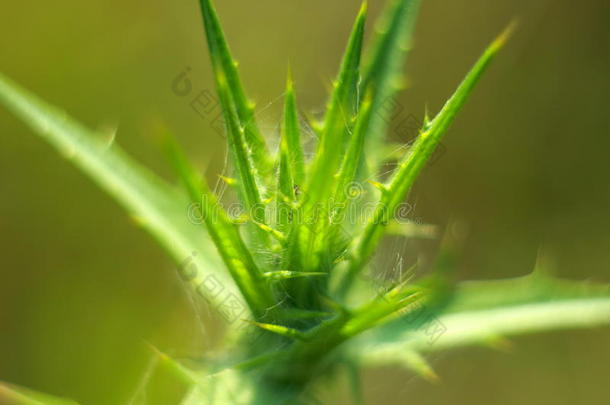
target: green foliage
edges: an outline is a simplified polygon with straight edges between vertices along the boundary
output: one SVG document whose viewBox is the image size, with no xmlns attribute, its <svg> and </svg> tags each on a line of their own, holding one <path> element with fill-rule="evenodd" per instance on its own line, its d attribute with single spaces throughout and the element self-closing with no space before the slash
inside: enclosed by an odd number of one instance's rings
<svg viewBox="0 0 610 405">
<path fill-rule="evenodd" d="M 73 401 L 54 397 L 27 389 L 0 382 L 0 403 L 10 405 L 77 405 L 77 403 Z"/>
<path fill-rule="evenodd" d="M 201 213 L 205 221 L 208 232 L 234 280 L 252 311 L 257 317 L 261 317 L 274 303 L 270 287 L 266 282 L 262 273 L 255 263 L 235 224 L 230 219 L 226 213 L 220 206 L 215 196 L 204 179 L 202 179 L 188 161 L 176 143 L 169 139 L 167 143 L 169 155 L 189 194 L 195 203 L 201 200 Z"/>
<path fill-rule="evenodd" d="M 237 64 L 232 58 L 215 10 L 210 0 L 200 0 L 201 11 L 205 22 L 205 29 L 212 65 L 214 69 L 216 82 L 218 87 L 220 98 L 225 114 L 225 120 L 233 116 L 238 120 L 240 128 L 237 132 L 243 132 L 244 139 L 234 146 L 240 147 L 247 146 L 252 160 L 252 165 L 258 168 L 262 174 L 266 174 L 270 171 L 271 163 L 264 138 L 257 126 L 254 116 L 254 105 L 248 102 L 237 69 Z M 236 136 L 229 130 L 229 135 Z M 235 165 L 242 164 L 236 160 Z"/>
<path fill-rule="evenodd" d="M 369 259 L 376 249 L 380 239 L 385 234 L 385 229 L 397 207 L 402 202 L 414 183 L 417 177 L 437 147 L 446 131 L 465 102 L 488 65 L 507 39 L 511 29 L 507 29 L 488 48 L 467 75 L 454 94 L 432 121 L 426 120 L 418 138 L 409 151 L 400 162 L 388 185 L 380 185 L 381 191 L 380 204 L 368 223 L 362 236 L 355 244 L 349 270 L 340 289 L 340 293 L 345 293 L 353 281 L 355 276 Z"/>
<path fill-rule="evenodd" d="M 511 346 L 505 336 L 567 328 L 589 328 L 607 324 L 610 320 L 610 287 L 557 279 L 546 274 L 538 269 L 530 275 L 513 279 L 489 281 L 472 281 L 459 284 L 446 303 L 438 307 L 431 307 L 423 316 L 433 320 L 425 325 L 421 319 L 405 317 L 393 321 L 377 329 L 372 333 L 350 343 L 349 351 L 356 362 L 364 366 L 387 365 L 393 364 L 406 367 L 427 378 L 431 376 L 429 366 L 422 361 L 423 353 L 445 350 L 460 346 L 477 345 L 503 349 Z"/>
<path fill-rule="evenodd" d="M 405 279 L 380 292 L 361 278 L 384 236 L 391 233 L 410 234 L 406 224 L 396 224 L 392 215 L 406 196 L 480 78 L 509 35 L 509 29 L 492 42 L 433 120 L 426 119 L 415 143 L 407 150 L 387 183 L 378 176 L 386 119 L 383 104 L 398 91 L 420 1 L 393 0 L 385 13 L 372 52 L 361 70 L 367 6 L 365 2 L 358 13 L 324 118 L 317 127 L 320 137 L 313 159 L 306 161 L 300 139 L 301 130 L 293 81 L 288 78 L 279 150 L 272 154 L 254 119 L 254 107 L 247 99 L 212 1 L 200 0 L 200 4 L 235 176 L 230 182 L 235 185 L 247 214 L 241 222 L 229 216 L 204 179 L 172 138 L 166 139 L 167 152 L 184 189 L 179 192 L 135 162 L 116 145 L 105 143 L 99 135 L 87 129 L 6 78 L 0 75 L 0 101 L 125 207 L 184 268 L 192 261 L 187 281 L 214 305 L 220 305 L 220 298 L 200 287 L 211 273 L 229 290 L 244 297 L 251 320 L 231 324 L 225 353 L 192 370 L 154 349 L 153 358 L 190 388 L 182 404 L 313 403 L 310 387 L 347 363 L 358 395 L 357 367 L 396 362 L 432 381 L 438 378 L 423 356 L 426 352 L 473 344 L 499 344 L 505 335 L 571 327 L 589 327 L 610 322 L 610 294 L 607 288 L 558 281 L 538 272 L 524 279 L 453 284 L 442 270 L 429 279 Z M 377 199 L 376 210 L 361 224 L 344 215 L 349 207 L 361 210 L 364 202 Z M 204 219 L 205 226 L 190 224 L 186 210 L 190 203 Z M 372 179 L 379 195 L 360 184 L 364 173 Z M 27 398 L 18 404 L 62 403 Z M 137 396 L 134 403 L 146 403 Z M 366 192 L 367 199 L 355 198 Z"/>
</svg>

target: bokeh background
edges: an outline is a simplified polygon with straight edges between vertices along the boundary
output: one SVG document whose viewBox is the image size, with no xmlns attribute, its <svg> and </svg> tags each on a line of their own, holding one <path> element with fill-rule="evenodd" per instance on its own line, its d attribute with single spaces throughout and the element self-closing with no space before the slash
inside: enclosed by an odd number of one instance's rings
<svg viewBox="0 0 610 405">
<path fill-rule="evenodd" d="M 405 111 L 421 118 L 426 107 L 436 112 L 487 43 L 515 17 L 521 22 L 517 33 L 489 71 L 445 140 L 445 155 L 425 171 L 417 187 L 417 216 L 428 222 L 442 224 L 457 219 L 469 226 L 458 270 L 460 278 L 495 278 L 528 274 L 541 246 L 552 255 L 558 275 L 573 278 L 610 282 L 609 96 L 610 92 L 610 3 L 606 0 L 571 1 L 567 0 L 424 0 L 408 70 L 410 88 L 399 97 Z M 143 342 L 149 342 L 177 356 L 195 357 L 217 344 L 222 326 L 213 312 L 184 293 L 173 264 L 116 204 L 12 116 L 0 110 L 0 379 L 75 399 L 86 405 L 125 405 L 148 361 Z M 196 89 L 213 89 L 197 1 L 57 0 L 51 3 L 26 0 L 2 3 L 0 21 L 0 70 L 92 127 L 118 128 L 117 142 L 164 177 L 170 173 L 156 141 L 159 126 L 170 127 L 211 176 L 223 167 L 224 141 L 171 87 L 172 80 L 188 66 Z M 398 369 L 378 369 L 367 374 L 366 395 L 369 403 L 406 404 L 608 404 L 610 363 L 609 328 L 517 338 L 510 354 L 480 348 L 462 349 L 433 359 L 443 382 L 434 386 Z M 303 111 L 318 111 L 324 105 L 327 88 L 334 75 L 359 2 L 355 0 L 258 0 L 221 0 L 217 6 L 250 95 L 257 100 L 264 125 L 276 130 L 285 74 L 290 61 Z M 379 14 L 383 0 L 370 0 L 371 16 Z M 330 395 L 336 404 L 350 403 L 340 395 Z M 201 328 L 201 320 L 218 326 Z"/>
</svg>

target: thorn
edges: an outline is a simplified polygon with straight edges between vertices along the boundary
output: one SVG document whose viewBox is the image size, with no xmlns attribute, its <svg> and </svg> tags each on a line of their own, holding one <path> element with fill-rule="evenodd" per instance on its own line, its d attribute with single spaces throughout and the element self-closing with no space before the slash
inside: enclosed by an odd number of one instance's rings
<svg viewBox="0 0 610 405">
<path fill-rule="evenodd" d="M 397 283 L 387 294 L 388 295 L 392 294 L 392 297 L 396 295 L 415 278 L 416 274 L 416 270 L 420 264 L 418 260 L 416 263 L 409 267 L 406 271 L 407 276 L 402 280 Z M 419 292 L 418 291 L 414 291 L 414 294 Z M 411 298 L 411 295 L 407 296 Z"/>
<path fill-rule="evenodd" d="M 381 194 L 386 194 L 389 190 L 386 186 L 381 183 L 378 182 L 373 180 L 367 180 L 367 182 L 377 189 L 383 193 Z"/>
<path fill-rule="evenodd" d="M 435 384 L 440 382 L 440 378 L 436 372 L 433 369 L 427 360 L 420 353 L 413 351 L 408 351 L 402 355 L 403 365 L 423 378 L 429 382 Z"/>
<path fill-rule="evenodd" d="M 491 335 L 483 340 L 483 345 L 498 351 L 506 353 L 510 353 L 514 351 L 514 346 L 513 342 L 506 338 L 502 336 L 496 335 Z"/>
<path fill-rule="evenodd" d="M 255 326 L 273 333 L 289 338 L 303 341 L 307 339 L 304 333 L 298 330 L 280 325 L 264 323 L 243 319 L 243 321 L 251 324 Z"/>
<path fill-rule="evenodd" d="M 274 229 L 267 225 L 263 224 L 259 222 L 253 221 L 254 224 L 264 231 L 269 233 L 273 236 L 278 240 L 282 242 L 286 241 L 286 239 L 287 239 L 285 234 L 275 229 Z"/>
<path fill-rule="evenodd" d="M 234 178 L 226 177 L 222 175 L 218 175 L 219 178 L 224 181 L 227 185 L 232 186 L 232 187 L 237 185 L 237 180 Z"/>
<path fill-rule="evenodd" d="M 115 142 L 118 131 L 118 123 L 113 124 L 108 124 L 100 126 L 99 130 L 98 130 L 101 134 L 106 144 L 105 146 L 106 150 L 111 148 Z"/>
<path fill-rule="evenodd" d="M 153 353 L 161 362 L 163 364 L 180 377 L 184 378 L 188 381 L 192 383 L 198 382 L 198 378 L 196 374 L 191 370 L 183 365 L 179 362 L 160 350 L 149 342 L 146 342 L 146 344 Z"/>
<path fill-rule="evenodd" d="M 325 277 L 329 274 L 322 272 L 301 272 L 295 271 L 282 270 L 278 271 L 265 272 L 263 275 L 265 278 L 276 281 L 298 278 L 309 277 Z"/>
<path fill-rule="evenodd" d="M 546 278 L 552 277 L 554 272 L 555 265 L 549 252 L 547 248 L 543 246 L 540 246 L 537 253 L 536 262 L 532 271 L 531 275 L 535 277 Z"/>
<path fill-rule="evenodd" d="M 367 13 L 368 9 L 368 2 L 367 0 L 363 0 L 362 4 L 361 5 L 360 12 L 358 12 L 362 15 L 365 15 Z"/>
<path fill-rule="evenodd" d="M 134 214 L 133 213 L 130 217 L 136 225 L 137 226 L 141 227 L 145 227 L 146 226 L 148 222 L 147 221 L 144 217 Z"/>
<path fill-rule="evenodd" d="M 496 39 L 494 42 L 494 47 L 497 49 L 505 45 L 505 44 L 510 38 L 518 27 L 519 23 L 519 19 L 513 19 L 509 24 L 503 31 Z"/>
<path fill-rule="evenodd" d="M 290 64 L 288 64 L 287 73 L 286 88 L 287 92 L 292 92 L 293 90 L 293 80 L 292 69 Z"/>
<path fill-rule="evenodd" d="M 429 108 L 427 104 L 426 103 L 425 110 L 424 121 L 422 130 L 424 131 L 428 131 L 430 128 L 432 124 L 432 120 L 430 118 L 429 112 Z"/>
</svg>

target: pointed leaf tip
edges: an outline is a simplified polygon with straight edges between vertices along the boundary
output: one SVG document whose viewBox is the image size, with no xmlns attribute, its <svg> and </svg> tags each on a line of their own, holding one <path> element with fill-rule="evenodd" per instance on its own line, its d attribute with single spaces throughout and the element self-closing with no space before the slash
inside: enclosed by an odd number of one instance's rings
<svg viewBox="0 0 610 405">
<path fill-rule="evenodd" d="M 498 35 L 492 44 L 491 48 L 498 50 L 503 47 L 506 43 L 512 36 L 518 27 L 519 21 L 515 19 Z"/>
<path fill-rule="evenodd" d="M 225 183 L 230 186 L 234 186 L 237 185 L 237 181 L 235 178 L 227 177 L 222 175 L 218 175 L 219 178 Z"/>
<path fill-rule="evenodd" d="M 200 0 L 201 13 L 203 18 L 209 52 L 219 93 L 228 92 L 231 96 L 227 98 L 219 94 L 224 116 L 227 121 L 228 115 L 235 114 L 240 126 L 244 131 L 244 140 L 254 160 L 253 166 L 262 174 L 268 174 L 272 169 L 271 157 L 267 149 L 266 141 L 257 125 L 253 108 L 247 98 L 237 69 L 238 65 L 232 56 L 216 11 L 211 0 Z"/>
<path fill-rule="evenodd" d="M 246 320 L 243 320 L 255 326 L 268 331 L 291 339 L 302 340 L 306 340 L 306 336 L 301 331 L 291 328 L 280 325 L 274 324 L 264 323 Z"/>
<path fill-rule="evenodd" d="M 291 65 L 289 64 L 287 69 L 286 86 L 286 90 L 289 91 L 289 90 L 292 91 L 294 83 L 293 81 L 293 77 Z"/>
<path fill-rule="evenodd" d="M 354 279 L 354 275 L 361 270 L 372 255 L 387 227 L 389 216 L 393 214 L 398 206 L 408 194 L 416 179 L 440 142 L 442 138 L 469 97 L 481 77 L 512 30 L 511 25 L 500 37 L 490 44 L 434 119 L 426 122 L 425 130 L 421 131 L 417 139 L 400 163 L 393 175 L 387 187 L 388 191 L 382 195 L 381 203 L 369 221 L 361 237 L 356 243 L 354 250 L 360 252 L 360 256 L 355 256 L 341 284 L 340 293 L 345 294 Z"/>
<path fill-rule="evenodd" d="M 364 0 L 361 5 L 359 13 L 359 18 L 365 18 L 368 12 L 368 1 L 366 0 Z"/>
<path fill-rule="evenodd" d="M 410 370 L 414 372 L 427 381 L 435 384 L 440 382 L 440 378 L 428 361 L 423 355 L 415 351 L 406 351 L 402 356 L 401 360 L 403 365 Z"/>
</svg>

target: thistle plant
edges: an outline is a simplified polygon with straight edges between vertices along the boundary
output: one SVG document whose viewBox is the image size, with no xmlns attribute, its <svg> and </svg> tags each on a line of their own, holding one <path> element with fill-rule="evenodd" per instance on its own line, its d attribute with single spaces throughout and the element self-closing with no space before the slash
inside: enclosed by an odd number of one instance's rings
<svg viewBox="0 0 610 405">
<path fill-rule="evenodd" d="M 219 102 L 222 109 L 233 173 L 223 180 L 234 189 L 244 210 L 242 216 L 230 217 L 201 172 L 196 169 L 175 139 L 168 135 L 164 145 L 181 185 L 175 188 L 140 165 L 114 143 L 109 145 L 102 135 L 88 129 L 9 80 L 0 75 L 0 101 L 129 211 L 175 260 L 186 283 L 228 320 L 224 350 L 195 365 L 173 359 L 154 348 L 155 367 L 166 369 L 187 388 L 181 404 L 243 404 L 316 403 L 316 386 L 342 372 L 357 377 L 361 368 L 387 364 L 400 365 L 428 380 L 438 378 L 426 359 L 427 353 L 465 345 L 495 345 L 508 335 L 563 328 L 591 327 L 610 322 L 610 294 L 607 286 L 564 281 L 552 277 L 540 263 L 530 276 L 506 280 L 453 283 L 451 275 L 451 250 L 445 246 L 432 272 L 420 277 L 412 270 L 380 287 L 365 276 L 387 234 L 396 231 L 410 238 L 414 227 L 395 214 L 486 69 L 508 39 L 510 27 L 490 43 L 437 115 L 425 118 L 416 140 L 403 150 L 389 178 L 379 172 L 387 159 L 383 135 L 388 129 L 386 105 L 402 88 L 404 68 L 419 5 L 419 0 L 392 0 L 381 19 L 370 52 L 363 53 L 367 10 L 365 2 L 357 15 L 324 115 L 310 122 L 318 140 L 309 158 L 301 142 L 303 124 L 292 79 L 287 79 L 280 138 L 275 142 L 257 126 L 255 107 L 246 95 L 212 0 L 199 0 Z M 16 403 L 49 404 L 63 401 L 4 384 L 1 393 Z M 146 404 L 146 378 L 131 403 Z M 203 223 L 194 225 L 187 211 L 194 210 Z M 361 382 L 353 377 L 354 396 L 358 401 Z"/>
</svg>

